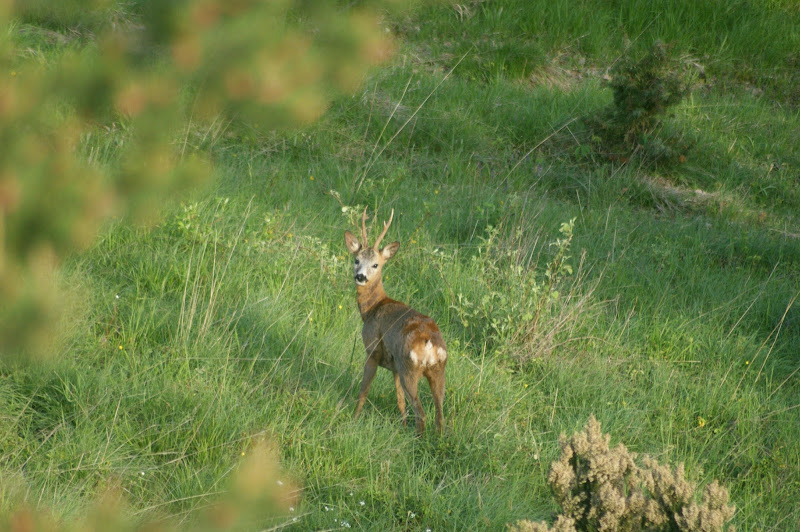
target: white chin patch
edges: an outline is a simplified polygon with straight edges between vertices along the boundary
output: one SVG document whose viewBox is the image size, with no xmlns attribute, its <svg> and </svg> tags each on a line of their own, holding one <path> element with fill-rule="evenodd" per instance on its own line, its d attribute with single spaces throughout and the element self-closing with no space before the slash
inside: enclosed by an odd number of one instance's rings
<svg viewBox="0 0 800 532">
<path fill-rule="evenodd" d="M 356 279 L 355 283 L 360 286 L 363 286 L 367 284 L 367 282 L 365 281 L 357 281 Z"/>
</svg>

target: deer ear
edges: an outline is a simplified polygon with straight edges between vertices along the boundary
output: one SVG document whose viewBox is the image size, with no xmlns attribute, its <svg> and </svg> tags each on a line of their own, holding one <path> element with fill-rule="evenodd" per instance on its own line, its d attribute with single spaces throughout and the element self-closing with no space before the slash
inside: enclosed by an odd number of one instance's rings
<svg viewBox="0 0 800 532">
<path fill-rule="evenodd" d="M 392 242 L 383 248 L 380 252 L 384 258 L 387 260 L 394 256 L 394 255 L 398 250 L 400 246 L 400 242 Z"/>
<path fill-rule="evenodd" d="M 345 231 L 345 237 L 346 245 L 349 251 L 353 254 L 357 253 L 361 249 L 361 245 L 353 234 L 348 231 Z"/>
</svg>

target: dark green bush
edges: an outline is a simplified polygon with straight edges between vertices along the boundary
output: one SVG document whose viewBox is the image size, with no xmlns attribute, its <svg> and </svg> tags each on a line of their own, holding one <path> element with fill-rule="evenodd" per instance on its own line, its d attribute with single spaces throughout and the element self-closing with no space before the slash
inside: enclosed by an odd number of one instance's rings
<svg viewBox="0 0 800 532">
<path fill-rule="evenodd" d="M 668 46 L 658 41 L 639 59 L 632 54 L 625 55 L 610 70 L 610 79 L 608 83 L 613 93 L 613 104 L 585 120 L 592 134 L 592 145 L 595 151 L 605 158 L 618 162 L 628 162 L 635 157 L 651 163 L 661 163 L 673 160 L 679 160 L 687 146 L 681 146 L 679 134 L 665 135 L 661 133 L 662 117 L 673 107 L 686 97 L 690 89 L 687 73 L 683 63 L 671 55 Z"/>
</svg>

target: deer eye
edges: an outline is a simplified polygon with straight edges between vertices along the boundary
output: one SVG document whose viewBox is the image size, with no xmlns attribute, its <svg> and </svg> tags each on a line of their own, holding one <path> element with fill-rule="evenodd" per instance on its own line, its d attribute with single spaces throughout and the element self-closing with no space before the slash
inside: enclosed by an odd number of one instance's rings
<svg viewBox="0 0 800 532">
<path fill-rule="evenodd" d="M 360 264 L 360 261 L 357 259 L 355 259 L 355 263 L 356 265 Z"/>
<path fill-rule="evenodd" d="M 378 264 L 373 264 L 373 268 L 377 268 L 378 266 Z"/>
</svg>

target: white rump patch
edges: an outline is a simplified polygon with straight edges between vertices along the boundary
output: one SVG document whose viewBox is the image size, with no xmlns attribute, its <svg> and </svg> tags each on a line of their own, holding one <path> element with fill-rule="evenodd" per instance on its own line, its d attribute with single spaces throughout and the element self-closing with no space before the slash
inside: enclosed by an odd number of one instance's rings
<svg viewBox="0 0 800 532">
<path fill-rule="evenodd" d="M 418 348 L 419 352 L 415 350 L 411 350 L 409 353 L 409 357 L 412 363 L 417 366 L 426 367 L 433 366 L 445 360 L 447 356 L 446 352 L 443 348 L 434 346 L 431 341 L 427 341 L 424 347 Z"/>
<path fill-rule="evenodd" d="M 431 366 L 436 363 L 433 344 L 428 340 L 425 346 L 425 358 L 423 362 L 423 366 Z"/>
</svg>

